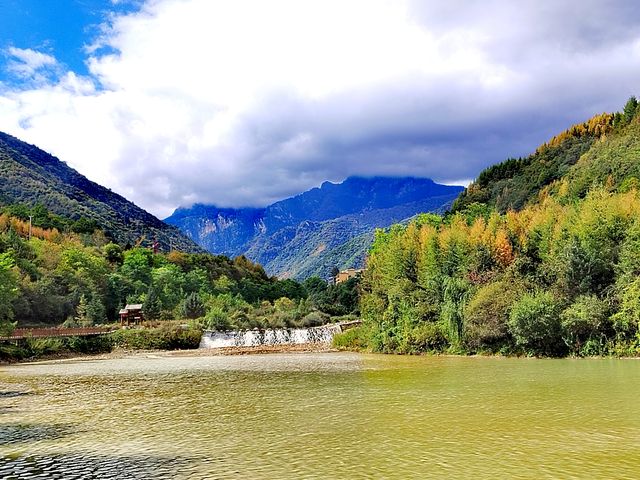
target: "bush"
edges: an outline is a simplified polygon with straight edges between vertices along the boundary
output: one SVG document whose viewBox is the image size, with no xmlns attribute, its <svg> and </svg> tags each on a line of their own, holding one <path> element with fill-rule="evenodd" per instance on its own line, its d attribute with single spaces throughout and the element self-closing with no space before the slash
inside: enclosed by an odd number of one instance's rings
<svg viewBox="0 0 640 480">
<path fill-rule="evenodd" d="M 63 338 L 30 338 L 25 340 L 26 349 L 30 352 L 31 356 L 41 356 L 64 352 L 65 348 L 65 343 Z"/>
<path fill-rule="evenodd" d="M 624 286 L 619 294 L 620 306 L 619 311 L 611 317 L 613 322 L 613 326 L 619 341 L 632 339 L 639 331 L 640 319 L 640 279 L 636 279 Z"/>
<path fill-rule="evenodd" d="M 368 348 L 368 343 L 366 334 L 364 327 L 360 326 L 345 331 L 345 332 L 337 334 L 333 337 L 333 346 L 338 349 L 343 350 L 360 351 Z"/>
<path fill-rule="evenodd" d="M 29 357 L 29 353 L 26 349 L 10 343 L 0 343 L 0 361 L 18 361 Z"/>
<path fill-rule="evenodd" d="M 486 347 L 493 348 L 504 343 L 509 334 L 507 324 L 511 308 L 517 297 L 516 291 L 505 282 L 501 281 L 484 286 L 479 289 L 466 306 L 464 312 L 464 344 L 474 350 Z"/>
<path fill-rule="evenodd" d="M 7 343 L 0 344 L 0 360 L 15 361 L 31 358 L 36 358 L 49 355 L 72 354 L 79 353 L 83 354 L 96 353 L 104 353 L 112 351 L 112 340 L 110 335 L 100 335 L 91 337 L 73 337 L 51 338 L 34 338 L 26 339 L 22 345 L 18 346 Z"/>
<path fill-rule="evenodd" d="M 608 304 L 594 296 L 579 296 L 573 304 L 563 311 L 560 316 L 562 331 L 562 338 L 566 345 L 575 353 L 580 353 L 584 347 L 586 347 L 585 354 L 589 355 L 593 355 L 597 345 L 604 344 L 604 330 L 609 312 Z"/>
<path fill-rule="evenodd" d="M 440 322 L 424 322 L 412 329 L 409 333 L 404 347 L 405 353 L 416 353 L 432 351 L 442 351 L 447 345 L 447 328 Z"/>
<path fill-rule="evenodd" d="M 124 329 L 115 331 L 110 335 L 114 346 L 135 350 L 160 349 L 166 350 L 183 349 L 193 349 L 198 348 L 202 335 L 202 331 L 196 328 L 191 328 L 173 324 L 166 324 L 156 328 L 132 329 Z"/>
<path fill-rule="evenodd" d="M 557 302 L 550 292 L 537 292 L 523 295 L 512 307 L 509 318 L 508 327 L 517 344 L 535 354 L 556 355 L 561 351 L 561 328 Z"/>
<path fill-rule="evenodd" d="M 318 311 L 312 311 L 306 315 L 298 322 L 298 326 L 303 327 L 311 327 L 324 325 L 330 322 L 331 318 L 328 314 Z"/>
<path fill-rule="evenodd" d="M 213 307 L 207 314 L 205 318 L 205 324 L 207 329 L 221 331 L 225 331 L 231 329 L 232 326 L 230 322 L 228 314 L 218 307 Z"/>
</svg>

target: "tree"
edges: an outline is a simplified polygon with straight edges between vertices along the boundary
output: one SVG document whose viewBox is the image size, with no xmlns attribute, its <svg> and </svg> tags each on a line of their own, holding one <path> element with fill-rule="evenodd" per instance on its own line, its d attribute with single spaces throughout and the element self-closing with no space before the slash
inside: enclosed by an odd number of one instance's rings
<svg viewBox="0 0 640 480">
<path fill-rule="evenodd" d="M 519 285 L 512 285 L 504 280 L 481 287 L 466 305 L 464 312 L 464 321 L 465 331 L 464 336 L 465 344 L 474 349 L 485 347 L 494 347 L 505 341 L 508 336 L 507 324 L 511 307 L 517 297 L 517 289 Z"/>
<path fill-rule="evenodd" d="M 623 111 L 623 117 L 626 123 L 630 123 L 632 119 L 633 119 L 637 112 L 638 106 L 638 102 L 635 96 L 631 96 L 625 105 Z"/>
<path fill-rule="evenodd" d="M 98 222 L 94 219 L 89 219 L 82 217 L 72 225 L 71 230 L 76 233 L 85 234 L 90 234 L 99 228 Z"/>
<path fill-rule="evenodd" d="M 464 308 L 469 295 L 469 285 L 465 280 L 453 277 L 448 277 L 445 279 L 444 298 L 441 314 L 442 318 L 448 328 L 449 339 L 452 344 L 457 344 L 462 340 L 464 328 Z"/>
<path fill-rule="evenodd" d="M 601 334 L 609 313 L 607 304 L 594 295 L 578 297 L 575 302 L 561 313 L 562 338 L 566 345 L 576 353 L 580 352 L 582 347 L 585 343 Z"/>
<path fill-rule="evenodd" d="M 148 291 L 143 307 L 143 311 L 146 318 L 150 320 L 155 320 L 159 319 L 162 311 L 162 304 L 154 287 L 151 286 Z"/>
<path fill-rule="evenodd" d="M 182 313 L 185 318 L 193 319 L 202 317 L 206 313 L 206 309 L 204 303 L 201 298 L 198 292 L 193 292 L 184 299 L 182 307 Z"/>
<path fill-rule="evenodd" d="M 87 315 L 87 302 L 86 298 L 83 293 L 80 297 L 79 302 L 76 308 L 76 314 L 74 318 L 76 324 L 83 326 L 89 326 L 90 322 Z"/>
<path fill-rule="evenodd" d="M 86 309 L 87 323 L 91 325 L 104 323 L 106 319 L 106 312 L 105 307 L 103 303 L 95 292 L 94 292 L 91 297 L 87 304 Z"/>
<path fill-rule="evenodd" d="M 531 294 L 524 294 L 513 306 L 510 313 L 508 325 L 510 331 L 518 345 L 530 349 L 533 353 L 552 354 L 557 353 L 559 344 L 561 329 L 558 308 L 556 301 L 552 294 L 548 292 L 541 291 Z"/>
<path fill-rule="evenodd" d="M 124 258 L 124 253 L 120 245 L 113 243 L 109 243 L 103 247 L 104 254 L 107 260 L 112 264 L 122 265 Z"/>
<path fill-rule="evenodd" d="M 153 255 L 150 250 L 141 248 L 134 248 L 124 253 L 124 261 L 120 272 L 127 277 L 132 282 L 144 285 L 148 288 L 148 286 L 151 282 L 151 271 L 153 263 Z"/>
<path fill-rule="evenodd" d="M 0 335 L 8 334 L 12 331 L 15 325 L 11 322 L 14 314 L 12 306 L 12 301 L 17 297 L 17 279 L 13 270 L 14 260 L 9 252 L 0 254 Z"/>
</svg>

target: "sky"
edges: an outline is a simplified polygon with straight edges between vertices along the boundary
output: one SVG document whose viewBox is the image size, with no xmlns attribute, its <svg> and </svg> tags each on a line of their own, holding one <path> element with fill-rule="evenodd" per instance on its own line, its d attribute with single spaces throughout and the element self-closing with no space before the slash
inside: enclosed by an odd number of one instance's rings
<svg viewBox="0 0 640 480">
<path fill-rule="evenodd" d="M 52 153 L 94 181 L 107 186 L 163 219 L 177 207 L 199 202 L 224 207 L 263 206 L 329 181 L 340 181 L 351 175 L 419 176 L 450 184 L 466 184 L 487 166 L 510 157 L 526 156 L 555 134 L 598 113 L 620 110 L 629 96 L 640 94 L 640 5 L 634 0 L 446 0 L 0 0 L 0 129 Z"/>
</svg>

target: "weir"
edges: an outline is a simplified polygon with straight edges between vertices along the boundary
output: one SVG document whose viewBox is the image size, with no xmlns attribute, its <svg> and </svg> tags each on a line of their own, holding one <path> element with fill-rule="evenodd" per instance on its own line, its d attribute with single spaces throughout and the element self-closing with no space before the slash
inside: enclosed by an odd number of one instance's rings
<svg viewBox="0 0 640 480">
<path fill-rule="evenodd" d="M 227 331 L 204 331 L 199 348 L 251 347 L 255 346 L 276 345 L 326 344 L 331 344 L 334 335 L 360 323 L 360 321 L 329 324 L 317 327 L 301 328 L 294 328 L 241 330 Z"/>
</svg>

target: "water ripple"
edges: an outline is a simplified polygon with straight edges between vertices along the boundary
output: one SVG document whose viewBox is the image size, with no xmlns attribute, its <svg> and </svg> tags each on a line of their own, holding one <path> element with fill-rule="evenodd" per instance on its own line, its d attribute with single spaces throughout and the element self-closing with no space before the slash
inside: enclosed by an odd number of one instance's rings
<svg viewBox="0 0 640 480">
<path fill-rule="evenodd" d="M 632 479 L 640 469 L 640 418 L 637 414 L 637 387 L 640 383 L 640 362 L 544 361 L 434 357 L 402 357 L 343 354 L 298 354 L 243 357 L 131 357 L 118 360 L 22 365 L 0 370 L 0 390 L 31 394 L 0 396 L 0 479 L 52 478 L 121 479 L 177 479 L 398 478 L 601 478 Z"/>
</svg>

